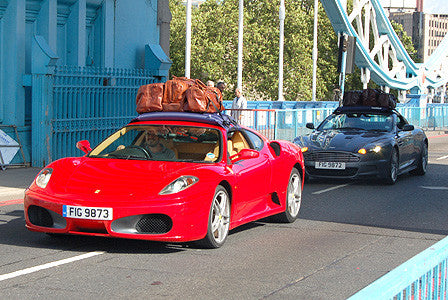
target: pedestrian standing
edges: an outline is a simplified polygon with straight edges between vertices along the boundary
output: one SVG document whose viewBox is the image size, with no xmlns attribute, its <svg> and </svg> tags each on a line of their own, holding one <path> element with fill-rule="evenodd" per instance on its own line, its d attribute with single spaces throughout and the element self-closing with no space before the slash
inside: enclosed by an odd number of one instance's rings
<svg viewBox="0 0 448 300">
<path fill-rule="evenodd" d="M 231 110 L 232 108 L 231 115 L 239 124 L 244 124 L 245 122 L 244 118 L 245 114 L 243 110 L 247 109 L 247 101 L 239 88 L 235 88 L 235 97 L 233 100 Z"/>
</svg>

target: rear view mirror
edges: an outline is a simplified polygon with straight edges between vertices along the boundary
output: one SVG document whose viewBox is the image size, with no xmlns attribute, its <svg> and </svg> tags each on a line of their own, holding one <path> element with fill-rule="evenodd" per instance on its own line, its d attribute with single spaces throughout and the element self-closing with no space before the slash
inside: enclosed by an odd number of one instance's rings
<svg viewBox="0 0 448 300">
<path fill-rule="evenodd" d="M 405 124 L 407 125 L 404 125 L 402 130 L 405 131 L 410 131 L 414 130 L 414 126 L 409 124 Z"/>
<path fill-rule="evenodd" d="M 315 129 L 314 124 L 312 123 L 306 123 L 306 128 L 311 129 Z"/>
<path fill-rule="evenodd" d="M 259 152 L 255 150 L 251 149 L 242 149 L 240 152 L 230 157 L 231 162 L 234 163 L 240 160 L 255 158 L 259 157 Z"/>
<path fill-rule="evenodd" d="M 87 154 L 89 152 L 92 150 L 90 144 L 88 140 L 81 140 L 76 143 L 76 147 L 80 150 Z"/>
</svg>

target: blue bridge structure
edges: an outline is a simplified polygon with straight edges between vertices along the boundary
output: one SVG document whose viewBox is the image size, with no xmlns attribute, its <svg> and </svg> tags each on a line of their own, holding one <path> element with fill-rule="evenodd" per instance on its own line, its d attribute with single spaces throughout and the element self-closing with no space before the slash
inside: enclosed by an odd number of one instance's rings
<svg viewBox="0 0 448 300">
<path fill-rule="evenodd" d="M 355 63 L 361 69 L 361 79 L 366 89 L 369 80 L 372 80 L 387 91 L 391 89 L 399 90 L 404 103 L 406 100 L 406 93 L 410 91 L 410 99 L 416 99 L 415 95 L 424 96 L 427 92 L 428 88 L 445 90 L 448 79 L 448 67 L 447 63 L 448 47 L 448 35 L 444 37 L 442 42 L 425 63 L 415 63 L 410 57 L 393 28 L 379 0 L 353 0 L 353 7 L 348 12 L 347 5 L 340 0 L 320 0 L 330 20 L 335 32 L 339 35 L 351 36 L 356 39 Z"/>
</svg>

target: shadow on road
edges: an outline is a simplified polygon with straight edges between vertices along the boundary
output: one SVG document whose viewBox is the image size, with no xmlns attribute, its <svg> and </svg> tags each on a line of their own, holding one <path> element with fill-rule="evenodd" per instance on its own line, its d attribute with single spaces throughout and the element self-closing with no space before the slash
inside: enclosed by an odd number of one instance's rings
<svg viewBox="0 0 448 300">
<path fill-rule="evenodd" d="M 400 176 L 396 184 L 391 186 L 383 184 L 375 180 L 361 180 L 357 181 L 341 180 L 320 180 L 307 182 L 304 189 L 308 192 L 303 200 L 299 218 L 320 221 L 352 224 L 426 233 L 448 235 L 448 222 L 446 216 L 448 209 L 448 186 L 446 176 L 441 176 L 437 174 L 448 174 L 448 165 L 430 164 L 428 173 L 424 176 L 414 176 L 407 174 Z M 348 186 L 322 193 L 315 192 L 329 187 L 329 183 L 334 187 L 340 185 L 348 184 Z"/>
<path fill-rule="evenodd" d="M 132 240 L 112 238 L 83 236 L 69 235 L 49 235 L 42 233 L 32 232 L 26 229 L 23 210 L 15 210 L 7 212 L 0 209 L 0 244 L 37 248 L 42 248 L 58 250 L 86 252 L 95 251 L 105 251 L 109 253 L 142 253 L 167 254 L 175 252 L 184 251 L 187 245 L 181 244 L 175 244 L 138 240 Z"/>
<path fill-rule="evenodd" d="M 81 252 L 102 251 L 110 253 L 130 253 L 167 254 L 185 251 L 189 249 L 202 249 L 195 242 L 187 243 L 169 243 L 140 240 L 88 236 L 70 235 L 49 235 L 44 233 L 32 232 L 25 228 L 25 219 L 23 210 L 16 210 L 5 212 L 0 206 L 0 244 L 37 248 L 42 248 L 67 251 L 77 251 Z M 263 223 L 253 222 L 238 227 L 230 232 L 229 236 L 236 235 L 241 232 L 265 225 Z"/>
</svg>

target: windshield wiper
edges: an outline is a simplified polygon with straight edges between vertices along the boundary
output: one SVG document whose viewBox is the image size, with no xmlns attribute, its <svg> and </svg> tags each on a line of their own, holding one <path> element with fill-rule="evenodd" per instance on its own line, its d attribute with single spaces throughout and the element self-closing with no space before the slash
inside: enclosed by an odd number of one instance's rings
<svg viewBox="0 0 448 300">
<path fill-rule="evenodd" d="M 381 132 L 388 132 L 388 130 L 384 129 L 370 129 L 367 131 Z"/>
<path fill-rule="evenodd" d="M 367 130 L 363 128 L 353 127 L 341 127 L 343 128 L 338 128 L 341 129 L 356 130 L 361 130 L 365 131 Z"/>
</svg>

